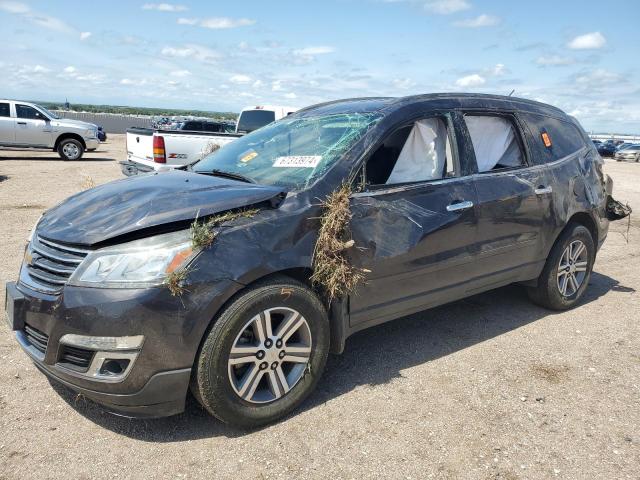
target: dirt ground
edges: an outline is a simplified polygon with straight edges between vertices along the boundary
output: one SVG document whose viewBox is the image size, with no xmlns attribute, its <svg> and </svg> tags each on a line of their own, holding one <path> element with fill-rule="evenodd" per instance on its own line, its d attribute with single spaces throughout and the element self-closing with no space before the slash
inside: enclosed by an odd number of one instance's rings
<svg viewBox="0 0 640 480">
<path fill-rule="evenodd" d="M 569 312 L 553 313 L 530 304 L 520 287 L 507 287 L 358 333 L 348 340 L 345 354 L 331 357 L 318 389 L 299 411 L 277 424 L 251 433 L 234 430 L 209 417 L 191 400 L 184 414 L 171 418 L 145 421 L 118 418 L 50 383 L 40 374 L 16 344 L 3 320 L 0 329 L 0 479 L 95 478 L 265 478 L 529 479 L 533 478 L 616 479 L 640 477 L 640 344 L 639 331 L 640 247 L 639 214 L 634 214 L 626 243 L 627 221 L 612 223 L 609 236 L 598 257 L 590 287 L 582 304 Z M 122 178 L 116 161 L 125 157 L 123 136 L 111 135 L 108 142 L 79 162 L 63 162 L 53 153 L 0 151 L 0 200 L 1 236 L 0 283 L 16 279 L 24 244 L 32 226 L 42 212 L 89 184 Z M 614 180 L 614 196 L 640 209 L 640 164 L 607 162 L 606 171 Z"/>
</svg>

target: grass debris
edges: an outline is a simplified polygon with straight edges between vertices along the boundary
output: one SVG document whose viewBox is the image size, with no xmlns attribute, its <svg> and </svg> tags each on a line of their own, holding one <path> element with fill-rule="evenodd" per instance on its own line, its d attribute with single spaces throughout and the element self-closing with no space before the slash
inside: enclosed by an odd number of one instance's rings
<svg viewBox="0 0 640 480">
<path fill-rule="evenodd" d="M 172 296 L 181 296 L 185 290 L 184 283 L 188 273 L 188 269 L 179 269 L 181 270 L 176 270 L 168 274 L 164 282 L 170 292 Z"/>
<path fill-rule="evenodd" d="M 84 191 L 95 187 L 96 183 L 95 182 L 91 176 L 85 174 L 83 177 L 84 179 L 81 185 L 81 189 Z"/>
<path fill-rule="evenodd" d="M 211 216 L 205 221 L 199 221 L 197 217 L 191 225 L 191 235 L 193 248 L 205 248 L 211 245 L 218 234 L 213 229 L 231 221 L 241 218 L 252 218 L 258 211 L 258 209 L 243 209 L 241 210 L 229 211 Z"/>
<path fill-rule="evenodd" d="M 363 279 L 368 270 L 355 267 L 350 262 L 346 254 L 347 250 L 353 247 L 355 242 L 351 238 L 349 225 L 351 217 L 349 198 L 351 191 L 349 184 L 343 184 L 340 188 L 331 193 L 321 204 L 323 213 L 320 218 L 320 226 L 317 240 L 313 256 L 313 274 L 311 278 L 312 282 L 322 287 L 326 292 L 330 301 L 338 297 L 354 292 L 357 286 Z"/>
</svg>

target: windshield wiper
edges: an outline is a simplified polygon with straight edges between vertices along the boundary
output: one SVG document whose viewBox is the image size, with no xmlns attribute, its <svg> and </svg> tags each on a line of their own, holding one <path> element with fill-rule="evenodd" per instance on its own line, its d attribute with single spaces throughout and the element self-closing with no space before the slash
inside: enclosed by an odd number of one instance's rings
<svg viewBox="0 0 640 480">
<path fill-rule="evenodd" d="M 256 181 L 246 176 L 237 173 L 229 172 L 217 169 L 215 169 L 208 171 L 195 171 L 195 173 L 199 173 L 209 175 L 222 177 L 245 182 L 248 183 L 256 183 Z"/>
</svg>

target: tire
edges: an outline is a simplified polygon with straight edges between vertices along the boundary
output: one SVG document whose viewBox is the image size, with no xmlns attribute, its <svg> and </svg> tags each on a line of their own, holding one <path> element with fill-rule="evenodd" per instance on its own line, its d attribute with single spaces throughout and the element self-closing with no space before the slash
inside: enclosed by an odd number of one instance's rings
<svg viewBox="0 0 640 480">
<path fill-rule="evenodd" d="M 65 138 L 60 141 L 57 148 L 57 151 L 60 157 L 64 160 L 72 161 L 81 159 L 84 152 L 84 148 L 81 142 L 75 139 L 71 138 Z"/>
<path fill-rule="evenodd" d="M 538 278 L 537 286 L 528 288 L 528 295 L 533 302 L 548 309 L 557 310 L 565 310 L 571 308 L 577 304 L 587 288 L 595 259 L 596 252 L 593 237 L 587 228 L 579 224 L 570 224 L 560 236 L 551 251 L 542 272 Z M 571 244 L 573 253 L 577 253 L 580 244 L 584 246 L 584 252 L 579 255 L 577 259 L 570 260 L 566 255 Z M 571 281 L 569 272 L 573 272 L 574 278 L 573 282 Z M 578 289 L 574 288 L 575 281 L 579 281 Z M 561 263 L 567 267 L 560 270 Z M 583 262 L 587 263 L 582 271 Z M 563 285 L 565 289 L 564 295 L 562 291 Z"/>
<path fill-rule="evenodd" d="M 301 404 L 317 385 L 326 364 L 330 341 L 328 316 L 325 308 L 315 293 L 302 284 L 287 277 L 277 277 L 255 286 L 243 293 L 221 312 L 203 341 L 196 359 L 191 388 L 195 398 L 213 415 L 225 423 L 244 428 L 255 428 L 281 419 Z M 260 329 L 266 332 L 266 317 L 272 326 L 272 336 L 260 335 Z M 308 356 L 307 363 L 300 362 Z M 237 353 L 243 349 L 248 353 Z"/>
</svg>

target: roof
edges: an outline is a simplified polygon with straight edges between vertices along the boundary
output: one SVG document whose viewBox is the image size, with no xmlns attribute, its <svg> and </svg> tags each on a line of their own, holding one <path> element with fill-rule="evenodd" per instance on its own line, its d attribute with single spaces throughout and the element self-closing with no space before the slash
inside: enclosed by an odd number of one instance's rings
<svg viewBox="0 0 640 480">
<path fill-rule="evenodd" d="M 432 93 L 403 97 L 376 97 L 352 98 L 328 102 L 307 107 L 296 113 L 306 115 L 356 113 L 371 113 L 397 109 L 412 103 L 431 101 L 452 101 L 452 106 L 447 108 L 499 108 L 520 109 L 545 114 L 566 117 L 565 113 L 557 107 L 531 100 L 515 97 L 488 94 L 472 93 Z"/>
</svg>

